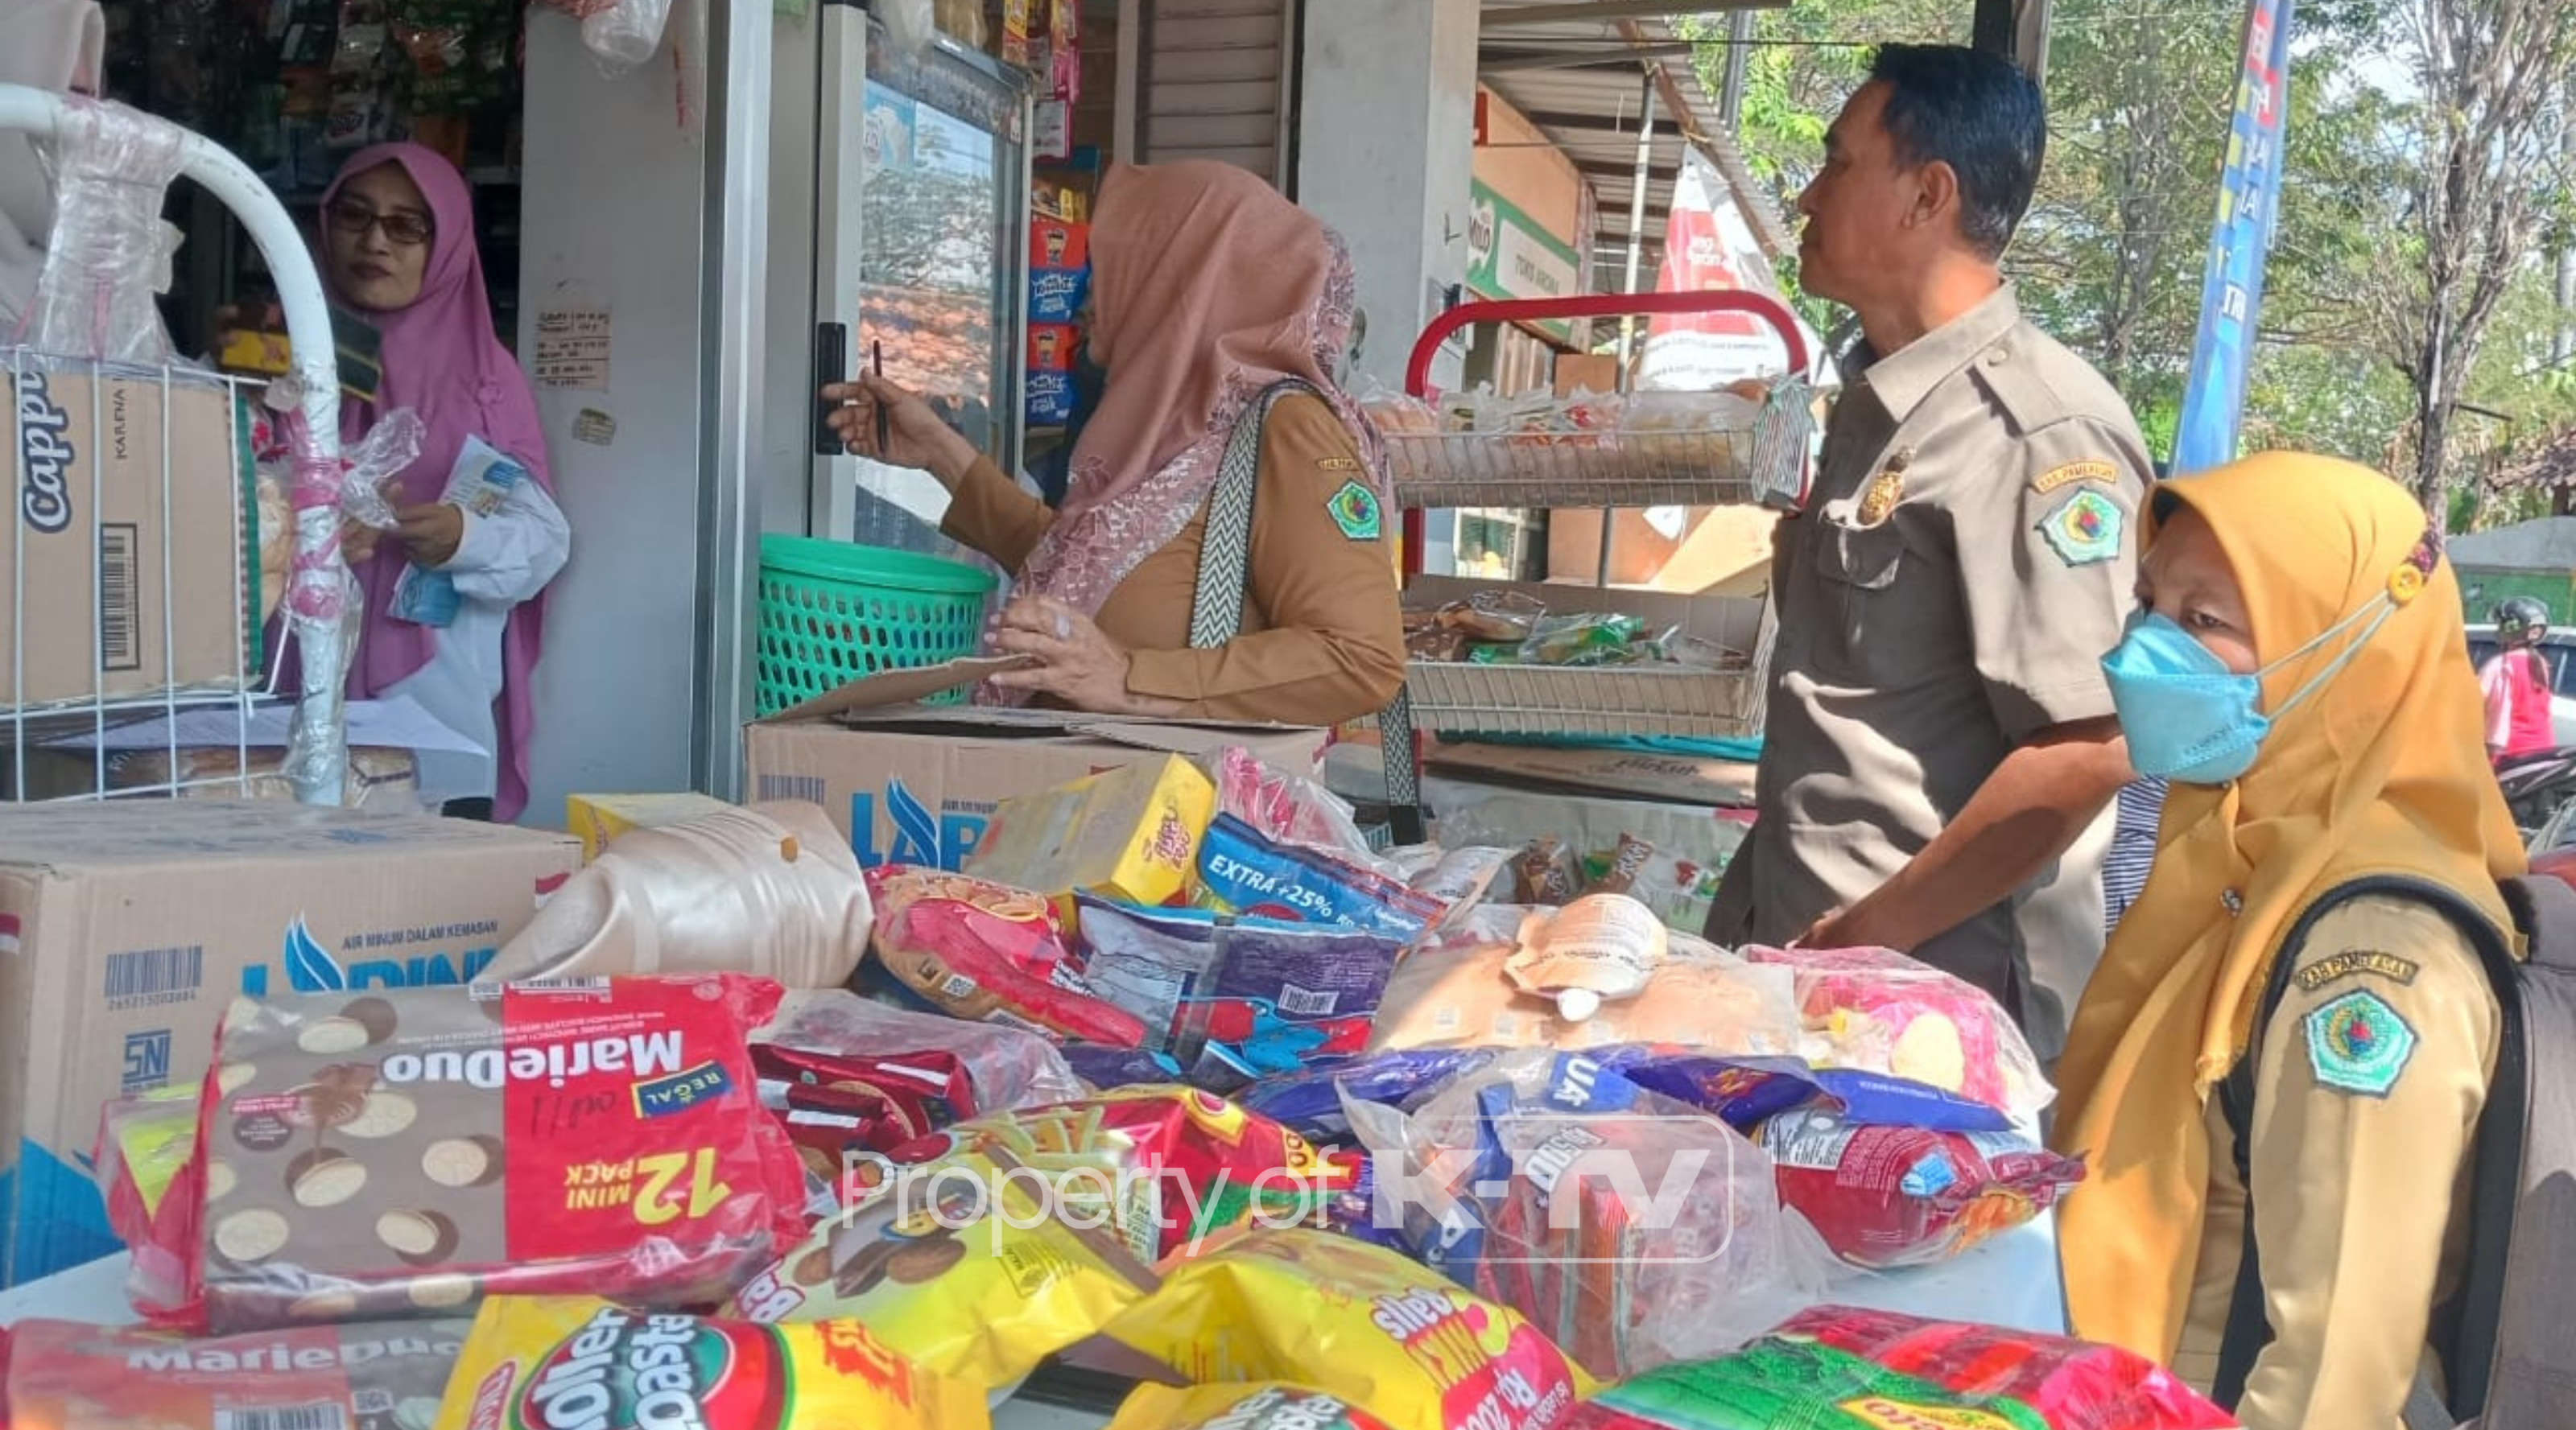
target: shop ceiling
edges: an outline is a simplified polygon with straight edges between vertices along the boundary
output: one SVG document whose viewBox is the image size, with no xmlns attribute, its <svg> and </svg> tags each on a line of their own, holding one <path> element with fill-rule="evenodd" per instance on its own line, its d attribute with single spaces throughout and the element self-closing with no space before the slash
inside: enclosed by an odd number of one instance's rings
<svg viewBox="0 0 2576 1430">
<path fill-rule="evenodd" d="M 1657 262 L 1683 148 L 1694 147 L 1724 175 L 1758 240 L 1776 256 L 1794 247 L 1793 230 L 1775 202 L 1751 174 L 1730 138 L 1717 101 L 1690 62 L 1691 45 L 1676 38 L 1673 22 L 1678 16 L 1727 14 L 1703 0 L 1482 0 L 1479 67 L 1483 82 L 1545 132 L 1592 185 L 1598 208 L 1597 232 L 1590 239 L 1606 274 L 1618 272 L 1630 243 L 1641 111 L 1652 104 L 1642 262 L 1648 279 Z M 2043 58 L 2048 0 L 1962 0 L 1974 6 L 1974 37 L 1980 47 L 2007 52 L 2037 74 Z"/>
</svg>

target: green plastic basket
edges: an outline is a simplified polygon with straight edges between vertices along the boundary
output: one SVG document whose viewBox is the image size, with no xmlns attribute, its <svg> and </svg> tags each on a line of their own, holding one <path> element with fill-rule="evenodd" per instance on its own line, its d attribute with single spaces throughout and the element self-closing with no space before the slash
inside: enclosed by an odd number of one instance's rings
<svg viewBox="0 0 2576 1430">
<path fill-rule="evenodd" d="M 756 705 L 759 716 L 771 715 L 859 678 L 886 670 L 926 666 L 974 654 L 980 638 L 986 599 L 998 584 L 995 576 L 964 564 L 919 554 L 805 537 L 767 535 L 762 538 L 758 599 Z M 967 694 L 963 688 L 933 698 L 934 703 L 957 703 Z"/>
</svg>

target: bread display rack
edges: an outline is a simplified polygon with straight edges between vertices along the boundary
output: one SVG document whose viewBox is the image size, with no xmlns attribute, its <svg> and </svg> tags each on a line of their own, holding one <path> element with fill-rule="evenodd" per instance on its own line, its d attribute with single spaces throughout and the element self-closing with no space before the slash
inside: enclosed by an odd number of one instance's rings
<svg viewBox="0 0 2576 1430">
<path fill-rule="evenodd" d="M 1808 350 L 1792 313 L 1777 300 L 1740 289 L 1688 293 L 1620 294 L 1461 304 L 1433 320 L 1416 341 L 1407 366 L 1406 393 L 1418 402 L 1431 402 L 1430 369 L 1446 342 L 1469 326 L 1736 312 L 1759 318 L 1779 335 L 1792 374 L 1730 421 L 1672 421 L 1572 432 L 1387 430 L 1388 462 L 1396 501 L 1406 512 L 1455 507 L 1598 508 L 1756 504 L 1792 510 L 1804 502 L 1813 425 Z M 1746 641 L 1740 666 L 1721 669 L 1669 666 L 1578 667 L 1409 660 L 1404 690 L 1380 717 L 1393 838 L 1407 844 L 1425 836 L 1420 807 L 1421 728 L 1456 734 L 1727 737 L 1758 733 L 1762 716 L 1762 652 Z M 1421 523 L 1407 518 L 1405 559 L 1408 578 L 1421 573 Z"/>
<path fill-rule="evenodd" d="M 150 365 L 0 346 L 0 367 L 16 398 L 9 466 L 16 519 L 0 560 L 10 602 L 11 649 L 0 657 L 0 738 L 7 738 L 4 800 L 248 792 L 255 751 L 271 747 L 260 692 L 273 661 L 253 658 L 262 621 L 259 501 L 236 477 L 248 459 L 258 388 L 167 358 Z M 339 550 L 340 380 L 325 291 L 301 232 L 277 197 L 242 161 L 209 139 L 119 105 L 0 83 L 0 132 L 26 133 L 41 150 L 105 141 L 146 171 L 114 178 L 158 187 L 181 175 L 203 186 L 250 234 L 274 279 L 294 358 L 293 377 L 270 389 L 268 413 L 294 452 L 291 500 L 292 558 L 278 597 L 289 639 L 301 653 L 301 686 L 286 722 L 284 769 L 300 802 L 341 804 L 348 768 L 342 676 L 353 585 Z M 237 657 L 176 655 L 184 625 L 203 625 L 202 572 L 230 568 L 234 609 L 211 614 L 232 636 Z M 159 469 L 111 488 L 99 455 L 117 449 L 109 430 L 129 431 Z M 85 264 L 152 263 L 151 244 L 124 243 Z M 79 390 L 82 416 L 59 412 L 45 394 L 55 381 Z M 32 582 L 39 541 L 70 542 Z M 109 773 L 139 764 L 162 772 L 140 782 Z M 47 783 L 36 762 L 70 787 L 32 794 Z M 30 640 L 46 641 L 42 672 Z M 124 521 L 138 508 L 158 521 Z"/>
</svg>

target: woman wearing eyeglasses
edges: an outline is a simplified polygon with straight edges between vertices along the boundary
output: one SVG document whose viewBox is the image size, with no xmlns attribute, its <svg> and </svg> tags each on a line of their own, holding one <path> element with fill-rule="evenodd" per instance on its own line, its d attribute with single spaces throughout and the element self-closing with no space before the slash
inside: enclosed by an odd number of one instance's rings
<svg viewBox="0 0 2576 1430">
<path fill-rule="evenodd" d="M 527 804 L 527 745 L 532 731 L 531 676 L 539 654 L 544 589 L 569 558 L 569 526 L 552 497 L 549 466 L 532 388 L 494 332 L 466 183 L 447 159 L 419 145 L 397 144 L 365 149 L 348 161 L 323 204 L 323 276 L 333 299 L 367 319 L 382 333 L 382 382 L 375 402 L 344 401 L 342 440 L 357 441 L 385 413 L 409 408 L 424 424 L 421 452 L 387 491 L 401 525 L 386 534 L 353 526 L 344 533 L 344 552 L 365 593 L 365 622 L 347 686 L 351 698 L 407 696 L 490 753 L 482 756 L 420 755 L 422 793 L 457 815 L 514 820 Z M 524 465 L 532 479 L 490 514 L 466 511 L 441 499 L 471 438 Z M 446 625 L 423 624 L 394 615 L 394 593 L 407 565 L 447 574 L 460 600 Z"/>
</svg>

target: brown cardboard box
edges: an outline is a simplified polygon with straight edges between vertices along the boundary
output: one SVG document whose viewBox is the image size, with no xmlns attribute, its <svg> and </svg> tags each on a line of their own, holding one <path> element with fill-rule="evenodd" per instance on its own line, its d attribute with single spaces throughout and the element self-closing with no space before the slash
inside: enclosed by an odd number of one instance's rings
<svg viewBox="0 0 2576 1430">
<path fill-rule="evenodd" d="M 1009 662 L 983 659 L 875 675 L 745 728 L 749 794 L 755 800 L 800 799 L 820 804 L 851 841 L 864 867 L 913 862 L 958 871 L 982 838 L 995 806 L 1004 799 L 1045 791 L 1105 770 L 1157 760 L 1168 754 L 1203 755 L 1239 744 L 1276 767 L 1306 777 L 1317 772 L 1330 731 L 1278 726 L 1243 726 L 1119 718 L 1056 711 L 922 706 L 911 702 L 981 677 Z"/>
<path fill-rule="evenodd" d="M 1618 362 L 1615 356 L 1564 354 L 1555 359 L 1553 390 L 1557 397 L 1567 397 L 1578 391 L 1587 391 L 1597 395 L 1606 395 L 1618 391 Z"/>
<path fill-rule="evenodd" d="M 1668 537 L 1654 527 L 1641 509 L 1612 512 L 1610 584 L 1644 587 L 1670 592 L 1742 596 L 1759 595 L 1767 586 L 1776 514 L 1757 507 L 1690 508 L 1680 537 Z M 1548 535 L 1548 579 L 1592 583 L 1599 571 L 1602 513 L 1598 510 L 1558 509 L 1550 513 Z"/>
<path fill-rule="evenodd" d="M 107 370 L 101 375 L 31 357 L 9 376 L 12 390 L 9 460 L 19 520 L 17 539 L 0 540 L 0 637 L 24 644 L 23 689 L 0 669 L 0 708 L 149 693 L 168 687 L 236 687 L 259 663 L 257 622 L 248 619 L 244 553 L 258 548 L 247 405 L 228 384 Z M 27 601 L 22 634 L 16 605 L 22 577 Z M 27 569 L 15 569 L 22 540 Z"/>
<path fill-rule="evenodd" d="M 580 846 L 567 835 L 419 816 L 389 818 L 275 802 L 157 801 L 0 808 L 0 1284 L 14 1284 L 117 1251 L 88 1168 L 102 1103 L 123 1094 L 202 1078 L 221 1015 L 235 995 L 458 983 L 471 976 L 531 919 L 540 898 L 577 868 Z"/>
</svg>

